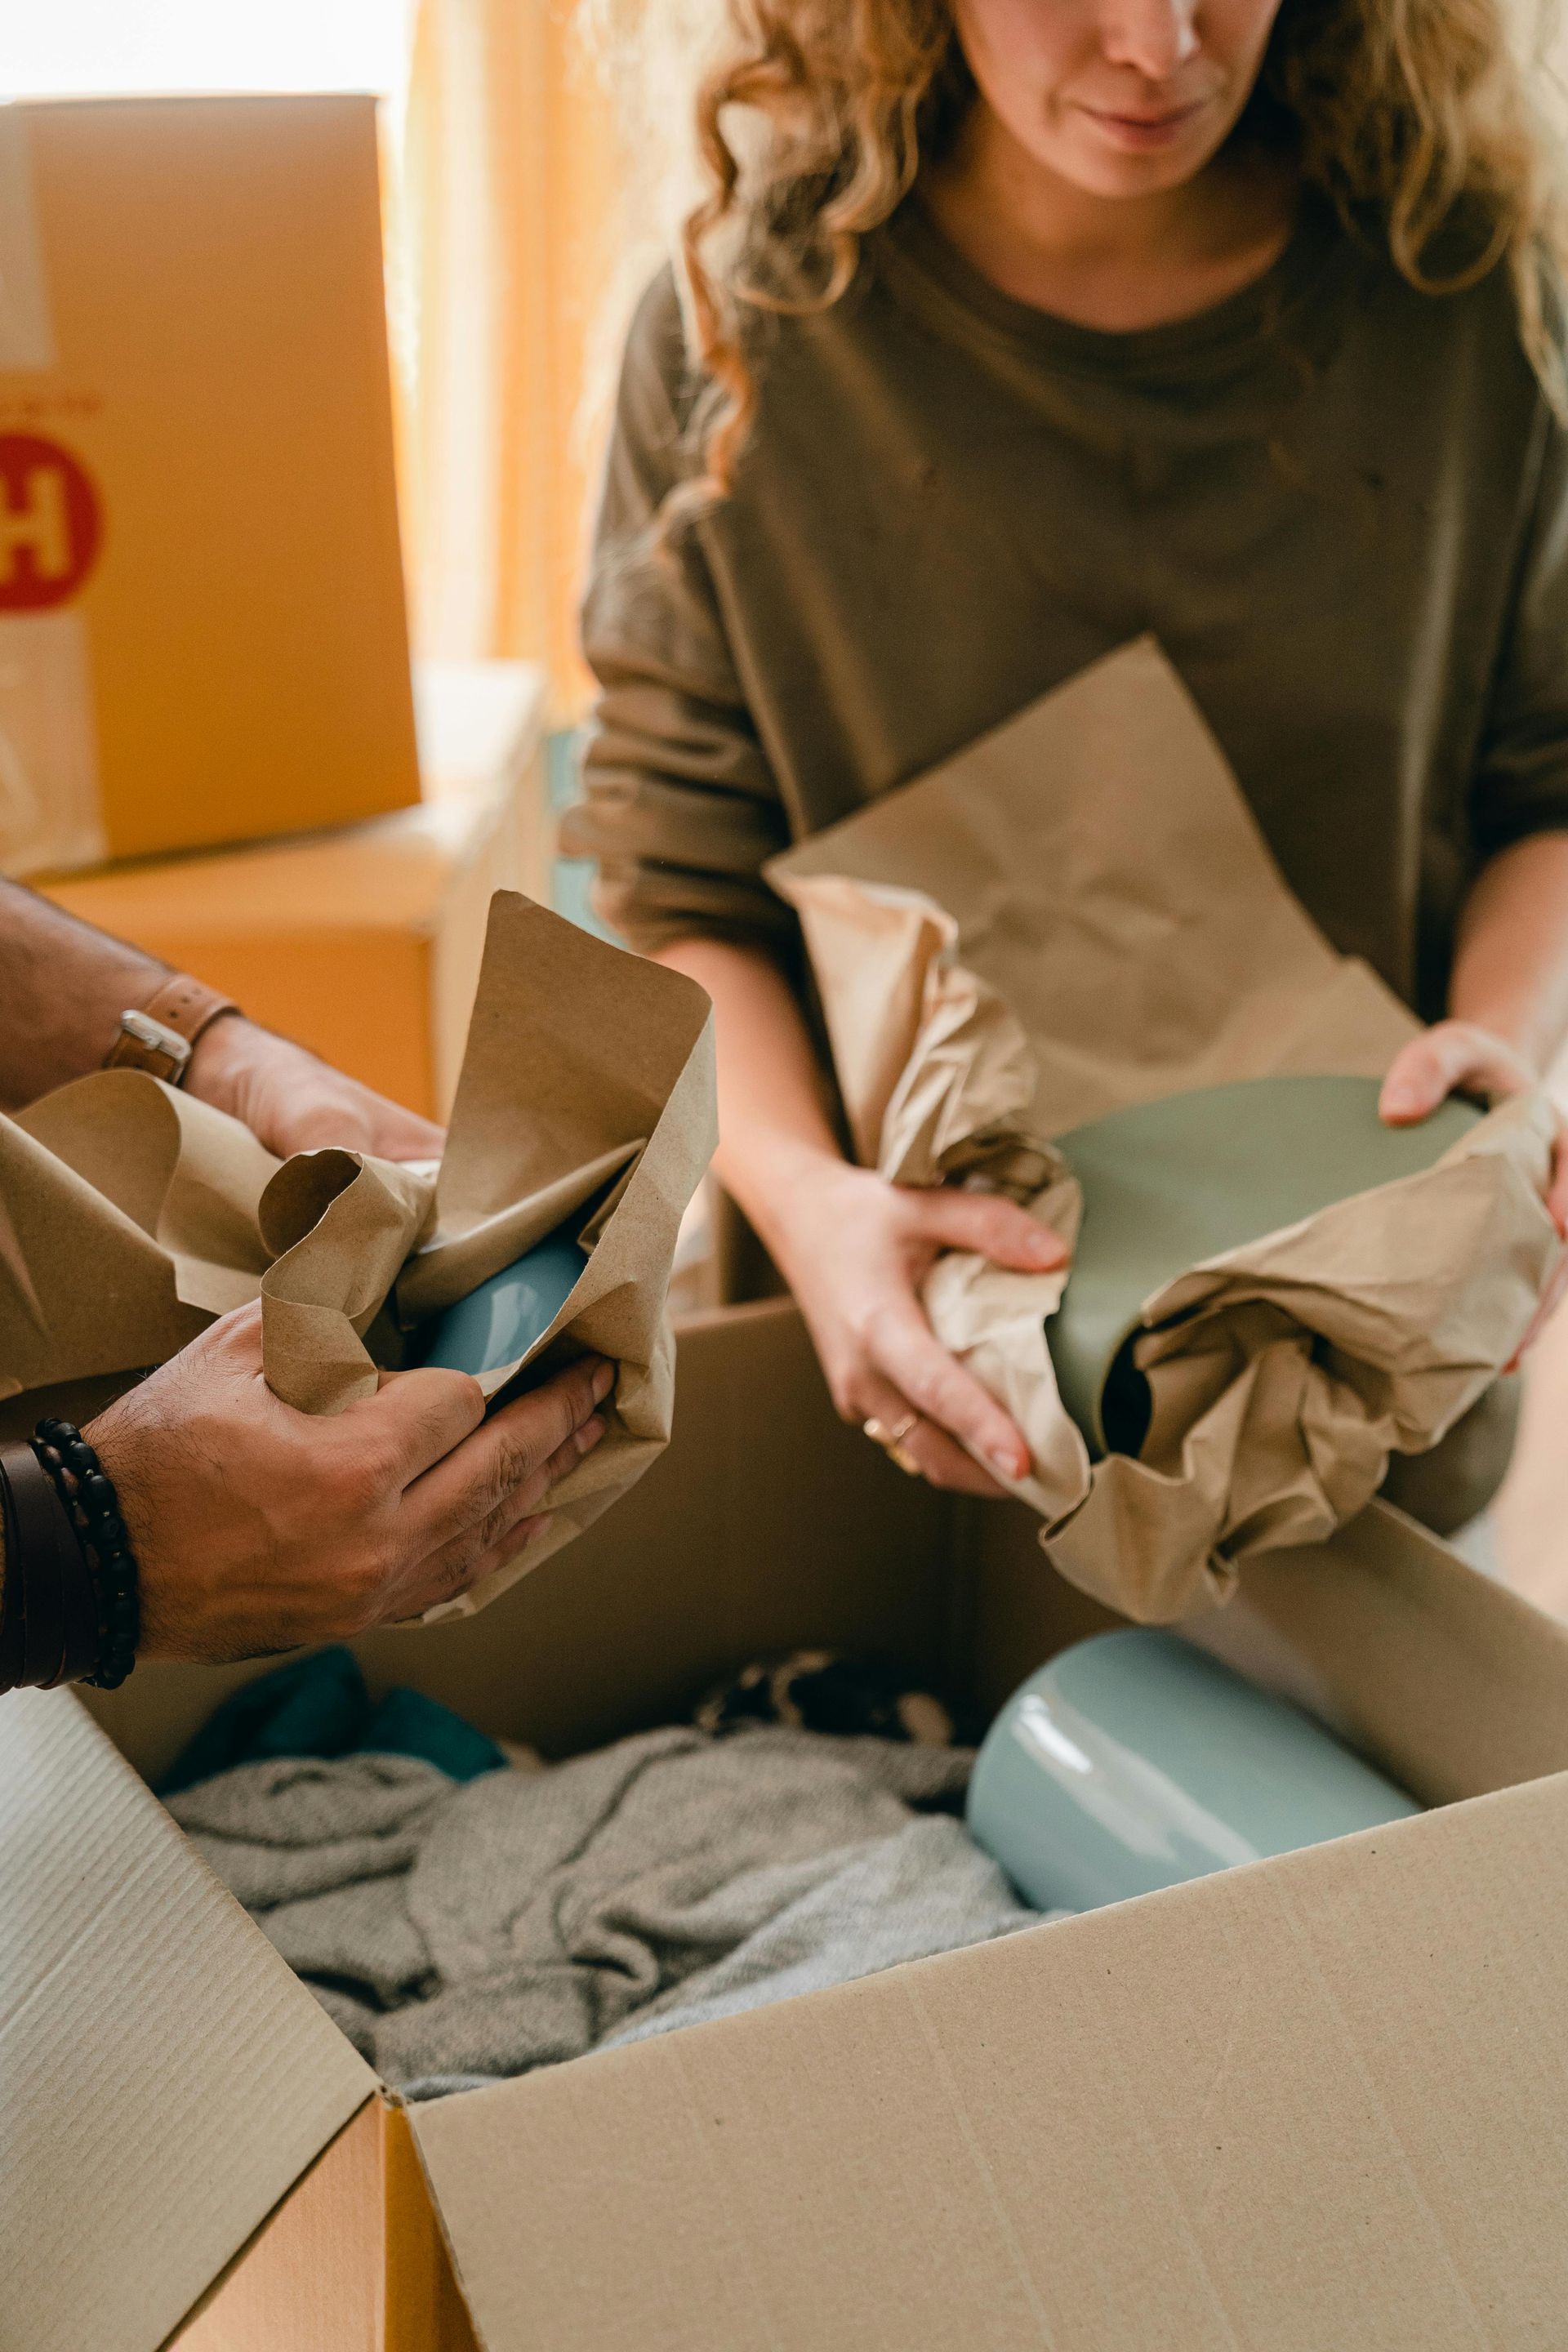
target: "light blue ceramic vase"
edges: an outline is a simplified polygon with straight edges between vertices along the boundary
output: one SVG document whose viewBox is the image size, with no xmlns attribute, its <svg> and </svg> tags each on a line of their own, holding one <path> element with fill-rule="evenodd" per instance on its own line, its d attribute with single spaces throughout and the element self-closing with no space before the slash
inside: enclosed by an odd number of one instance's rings
<svg viewBox="0 0 1568 2352">
<path fill-rule="evenodd" d="M 1169 1633 L 1142 1628 L 1097 1636 L 1067 1649 L 1028 1679 L 1004 1706 L 980 1748 L 967 1801 L 968 1828 L 1036 1908 L 1082 1911 L 1414 1815 L 1421 1807 L 1303 1713 Z"/>
<path fill-rule="evenodd" d="M 520 1359 L 542 1337 L 565 1302 L 589 1259 L 577 1238 L 590 1212 L 584 1208 L 522 1255 L 432 1320 L 427 1340 L 418 1358 L 423 1364 L 463 1370 L 478 1376 Z"/>
</svg>

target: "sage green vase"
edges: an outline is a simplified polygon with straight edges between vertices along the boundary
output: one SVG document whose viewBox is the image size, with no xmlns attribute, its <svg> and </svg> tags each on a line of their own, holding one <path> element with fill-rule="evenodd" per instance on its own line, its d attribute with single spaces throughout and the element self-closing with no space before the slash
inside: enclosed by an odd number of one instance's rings
<svg viewBox="0 0 1568 2352">
<path fill-rule="evenodd" d="M 1407 1817 L 1422 1810 L 1411 1797 L 1306 1715 L 1168 1632 L 1140 1628 L 1092 1637 L 1059 1654 L 1013 1695 L 994 1722 L 979 1751 L 966 1802 L 969 1831 L 1037 1909 L 1085 1910 Z"/>
<path fill-rule="evenodd" d="M 1059 1146 L 1084 1191 L 1084 1219 L 1062 1307 L 1046 1328 L 1062 1400 L 1095 1454 L 1138 1452 L 1147 1426 L 1149 1394 L 1129 1352 L 1145 1299 L 1207 1259 L 1312 1215 L 1335 1202 L 1427 1170 L 1483 1116 L 1471 1105 L 1450 1099 L 1419 1126 L 1391 1129 L 1377 1117 L 1378 1081 L 1353 1076 L 1263 1077 L 1176 1096 L 1110 1115 L 1061 1137 Z"/>
</svg>

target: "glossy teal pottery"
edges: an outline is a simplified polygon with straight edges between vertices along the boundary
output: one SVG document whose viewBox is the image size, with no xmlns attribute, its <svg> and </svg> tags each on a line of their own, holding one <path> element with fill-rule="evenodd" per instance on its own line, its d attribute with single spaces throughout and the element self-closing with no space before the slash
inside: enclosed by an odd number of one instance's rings
<svg viewBox="0 0 1568 2352">
<path fill-rule="evenodd" d="M 968 1830 L 1037 1909 L 1086 1910 L 1414 1815 L 1423 1809 L 1310 1717 L 1167 1632 L 1141 1628 L 1097 1636 L 1067 1649 L 1026 1682 L 1001 1710 L 979 1750 L 967 1801 Z"/>
<path fill-rule="evenodd" d="M 432 1320 L 417 1358 L 425 1365 L 455 1369 L 479 1375 L 520 1360 L 545 1332 L 566 1300 L 589 1259 L 577 1239 L 589 1211 L 581 1209 L 532 1248 Z"/>
<path fill-rule="evenodd" d="M 1173 1097 L 1110 1116 L 1060 1138 L 1060 1148 L 1083 1189 L 1084 1219 L 1061 1308 L 1047 1326 L 1048 1345 L 1064 1403 L 1094 1453 L 1137 1453 L 1148 1427 L 1149 1392 L 1129 1353 L 1144 1300 L 1200 1263 L 1312 1215 L 1335 1202 L 1425 1171 L 1467 1134 L 1483 1114 L 1453 1099 L 1418 1127 L 1390 1129 L 1377 1117 L 1378 1081 L 1353 1077 L 1268 1077 Z"/>
</svg>

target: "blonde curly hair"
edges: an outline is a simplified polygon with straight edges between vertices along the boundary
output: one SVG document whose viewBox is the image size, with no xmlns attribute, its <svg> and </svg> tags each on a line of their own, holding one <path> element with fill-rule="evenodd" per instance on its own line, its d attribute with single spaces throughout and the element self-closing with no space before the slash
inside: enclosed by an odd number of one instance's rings
<svg viewBox="0 0 1568 2352">
<path fill-rule="evenodd" d="M 694 103 L 701 194 L 686 214 L 680 237 L 692 352 L 707 383 L 699 423 L 706 473 L 680 497 L 689 506 L 725 494 L 754 412 L 757 388 L 747 343 L 758 313 L 819 311 L 839 299 L 857 272 L 862 239 L 889 218 L 925 167 L 951 145 L 974 93 L 947 0 L 725 0 Z M 1292 142 L 1304 181 L 1325 193 L 1346 219 L 1375 220 L 1395 266 L 1411 284 L 1432 294 L 1458 290 L 1503 263 L 1512 278 L 1522 344 L 1554 408 L 1568 416 L 1568 379 L 1549 314 L 1549 273 L 1568 250 L 1553 131 L 1539 101 L 1556 0 L 1284 0 L 1245 121 L 1261 135 Z"/>
</svg>

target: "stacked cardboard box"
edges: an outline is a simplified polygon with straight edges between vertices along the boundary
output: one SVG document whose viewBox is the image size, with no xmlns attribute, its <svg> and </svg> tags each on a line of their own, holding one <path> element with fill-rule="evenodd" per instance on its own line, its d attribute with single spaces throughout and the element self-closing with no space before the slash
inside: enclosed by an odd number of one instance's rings
<svg viewBox="0 0 1568 2352">
<path fill-rule="evenodd" d="M 374 102 L 363 97 L 103 100 L 0 107 L 0 870 L 25 875 L 354 821 L 418 799 L 395 485 Z"/>
</svg>

